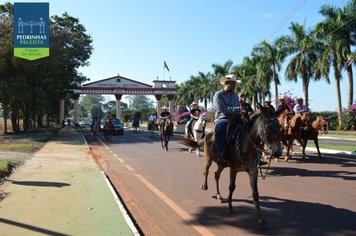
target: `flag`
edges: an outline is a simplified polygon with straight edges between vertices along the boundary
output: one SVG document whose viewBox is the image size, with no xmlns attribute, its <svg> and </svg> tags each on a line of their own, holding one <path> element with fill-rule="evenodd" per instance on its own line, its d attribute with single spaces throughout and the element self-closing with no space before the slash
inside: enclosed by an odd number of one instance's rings
<svg viewBox="0 0 356 236">
<path fill-rule="evenodd" d="M 168 69 L 166 70 L 169 71 L 170 73 L 170 71 L 165 61 L 164 62 L 164 69 Z"/>
</svg>

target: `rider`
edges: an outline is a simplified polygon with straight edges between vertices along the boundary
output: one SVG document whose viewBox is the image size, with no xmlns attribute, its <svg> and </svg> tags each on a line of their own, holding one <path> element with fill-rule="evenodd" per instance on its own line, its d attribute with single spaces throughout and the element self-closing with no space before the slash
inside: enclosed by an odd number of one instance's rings
<svg viewBox="0 0 356 236">
<path fill-rule="evenodd" d="M 152 112 L 148 118 L 148 121 L 150 125 L 151 123 L 153 130 L 155 130 L 154 126 L 156 122 L 157 118 L 156 113 L 154 112 Z"/>
<path fill-rule="evenodd" d="M 293 110 L 295 114 L 295 115 L 299 114 L 303 114 L 301 113 L 308 111 L 307 107 L 305 107 L 307 106 L 303 104 L 303 98 L 300 97 L 296 99 L 297 104 L 295 104 Z"/>
<path fill-rule="evenodd" d="M 236 86 L 237 81 L 235 75 L 230 74 L 223 77 L 219 80 L 220 84 L 224 86 L 223 89 L 215 93 L 213 99 L 213 105 L 215 112 L 215 118 L 214 122 L 215 124 L 214 128 L 215 136 L 215 144 L 217 148 L 218 157 L 217 164 L 227 165 L 227 160 L 223 153 L 224 147 L 225 142 L 226 144 L 226 136 L 227 126 L 230 118 L 234 115 L 238 115 L 240 112 L 240 106 L 239 99 L 237 95 L 234 91 Z"/>
<path fill-rule="evenodd" d="M 288 112 L 288 113 L 285 117 L 285 122 L 284 127 L 287 134 L 288 129 L 288 125 L 290 118 L 290 114 L 291 110 L 286 102 L 286 101 L 285 97 L 282 96 L 278 98 L 280 103 L 275 113 L 277 117 L 282 113 L 284 112 Z"/>
<path fill-rule="evenodd" d="M 193 121 L 195 121 L 199 119 L 199 114 L 201 114 L 201 110 L 198 108 L 198 104 L 195 102 L 194 101 L 191 105 L 190 115 L 191 117 L 187 123 L 188 130 L 188 134 L 191 133 L 192 133 L 192 127 Z"/>
<path fill-rule="evenodd" d="M 93 131 L 94 125 L 98 123 L 98 118 L 97 117 L 93 117 L 93 118 L 90 128 L 91 126 L 91 131 Z"/>
<path fill-rule="evenodd" d="M 245 124 L 249 119 L 250 117 L 254 112 L 254 111 L 249 103 L 246 102 L 246 98 L 245 94 L 241 92 L 242 93 L 239 93 L 240 110 L 241 109 L 243 116 L 243 120 Z"/>
<path fill-rule="evenodd" d="M 307 106 L 303 104 L 303 98 L 300 97 L 296 99 L 297 104 L 294 105 L 293 112 L 294 110 L 295 115 L 305 115 L 303 121 L 305 124 L 305 130 L 307 130 L 309 129 L 311 124 L 310 123 L 310 119 Z"/>
<path fill-rule="evenodd" d="M 269 98 L 265 100 L 264 107 L 269 109 L 274 113 L 275 112 L 275 108 L 274 107 L 271 103 L 271 101 Z"/>
<path fill-rule="evenodd" d="M 169 108 L 165 106 L 163 106 L 162 109 L 162 111 L 159 117 L 160 121 L 160 130 L 162 129 L 163 123 L 163 122 L 167 120 L 170 121 L 171 117 L 171 115 L 169 111 L 168 112 Z"/>
</svg>

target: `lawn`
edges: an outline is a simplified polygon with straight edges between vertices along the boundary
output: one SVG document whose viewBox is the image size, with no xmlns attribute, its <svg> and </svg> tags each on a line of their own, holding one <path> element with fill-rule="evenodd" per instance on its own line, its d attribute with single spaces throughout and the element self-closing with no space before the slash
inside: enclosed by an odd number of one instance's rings
<svg viewBox="0 0 356 236">
<path fill-rule="evenodd" d="M 325 144 L 319 144 L 320 149 L 325 149 L 336 150 L 352 152 L 356 152 L 356 147 L 350 146 L 331 145 Z M 307 147 L 316 148 L 314 144 L 308 144 Z"/>
</svg>

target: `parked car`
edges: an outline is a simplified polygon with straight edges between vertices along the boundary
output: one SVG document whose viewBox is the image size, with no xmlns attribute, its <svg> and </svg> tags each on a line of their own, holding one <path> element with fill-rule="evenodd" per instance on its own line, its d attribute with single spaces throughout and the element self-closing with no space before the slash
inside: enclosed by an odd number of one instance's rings
<svg viewBox="0 0 356 236">
<path fill-rule="evenodd" d="M 118 119 L 112 119 L 112 122 L 114 126 L 116 136 L 117 135 L 123 135 L 124 133 L 124 124 Z M 102 132 L 104 128 L 105 122 L 101 122 L 100 125 L 100 132 Z"/>
<path fill-rule="evenodd" d="M 115 132 L 118 136 L 119 134 L 122 135 L 124 134 L 124 124 L 118 119 L 112 119 L 112 122 L 115 128 Z"/>
</svg>

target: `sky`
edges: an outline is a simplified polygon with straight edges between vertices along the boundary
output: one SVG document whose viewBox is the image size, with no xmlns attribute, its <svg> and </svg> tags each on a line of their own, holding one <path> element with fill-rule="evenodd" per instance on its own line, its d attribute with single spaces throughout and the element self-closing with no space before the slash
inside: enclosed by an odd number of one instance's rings
<svg viewBox="0 0 356 236">
<path fill-rule="evenodd" d="M 92 82 L 119 75 L 134 80 L 153 85 L 152 81 L 158 79 L 174 80 L 178 84 L 190 79 L 190 75 L 197 75 L 199 71 L 206 73 L 213 71 L 211 64 L 223 64 L 230 59 L 237 65 L 242 63 L 243 58 L 250 55 L 254 46 L 263 40 L 271 42 L 281 35 L 289 34 L 290 22 L 305 23 L 309 29 L 324 18 L 318 13 L 322 5 L 327 4 L 340 7 L 346 4 L 348 0 L 214 0 L 103 0 L 99 1 L 83 0 L 51 0 L 43 1 L 39 0 L 31 1 L 22 0 L 18 2 L 50 2 L 50 15 L 62 15 L 65 11 L 70 15 L 79 19 L 93 39 L 94 51 L 89 61 L 90 65 L 78 70 Z M 314 111 L 336 111 L 337 107 L 335 83 L 332 74 L 330 85 L 323 81 L 309 83 L 309 108 Z M 303 96 L 302 82 L 290 82 L 285 80 L 284 72 L 280 71 L 281 83 L 279 87 L 279 93 L 290 91 L 293 96 Z M 346 74 L 344 74 L 341 85 L 342 99 L 342 105 L 346 104 Z M 164 60 L 168 65 L 170 72 L 163 68 Z"/>
</svg>

